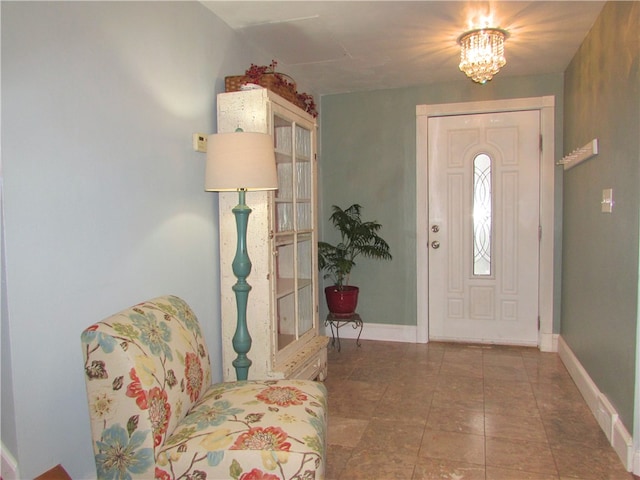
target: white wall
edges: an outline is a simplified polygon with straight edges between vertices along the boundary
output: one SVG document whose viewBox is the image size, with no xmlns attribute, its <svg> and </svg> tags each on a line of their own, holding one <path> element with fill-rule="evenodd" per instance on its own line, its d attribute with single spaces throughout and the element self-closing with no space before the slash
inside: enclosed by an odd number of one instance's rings
<svg viewBox="0 0 640 480">
<path fill-rule="evenodd" d="M 217 194 L 203 192 L 204 155 L 192 151 L 191 133 L 215 131 L 215 94 L 223 90 L 223 76 L 242 72 L 250 64 L 267 60 L 254 56 L 224 24 L 198 2 L 2 2 L 2 153 L 6 247 L 6 296 L 3 300 L 3 326 L 9 327 L 11 351 L 2 350 L 2 363 L 10 362 L 14 403 L 3 406 L 2 417 L 15 420 L 16 440 L 7 445 L 18 461 L 21 478 L 32 478 L 60 462 L 74 479 L 95 477 L 79 334 L 88 325 L 137 302 L 169 292 L 184 297 L 201 320 L 214 363 L 220 358 Z M 220 378 L 219 366 L 214 367 L 214 376 Z"/>
</svg>

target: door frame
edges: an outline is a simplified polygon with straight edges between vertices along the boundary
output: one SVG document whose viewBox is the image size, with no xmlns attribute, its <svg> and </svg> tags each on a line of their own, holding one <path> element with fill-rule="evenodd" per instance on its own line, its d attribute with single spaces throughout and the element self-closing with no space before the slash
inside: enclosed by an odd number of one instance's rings
<svg viewBox="0 0 640 480">
<path fill-rule="evenodd" d="M 557 351 L 557 336 L 553 332 L 554 280 L 554 227 L 555 139 L 554 135 L 555 97 L 550 96 L 488 101 L 426 105 L 416 105 L 416 225 L 417 239 L 416 246 L 417 270 L 417 320 L 416 343 L 429 343 L 428 295 L 423 292 L 428 292 L 429 287 L 428 268 L 428 224 L 428 133 L 427 124 L 430 117 L 532 110 L 540 110 L 540 132 L 543 140 L 542 145 L 540 168 L 540 225 L 542 234 L 539 247 L 538 308 L 539 322 L 538 347 L 541 351 L 552 352 Z"/>
</svg>

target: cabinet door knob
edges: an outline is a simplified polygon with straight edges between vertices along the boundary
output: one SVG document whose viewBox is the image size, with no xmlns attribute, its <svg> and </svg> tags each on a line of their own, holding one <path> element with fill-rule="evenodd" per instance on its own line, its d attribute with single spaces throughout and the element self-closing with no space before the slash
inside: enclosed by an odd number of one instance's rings
<svg viewBox="0 0 640 480">
<path fill-rule="evenodd" d="M 434 249 L 438 249 L 440 246 L 440 245 L 439 241 L 434 241 L 431 243 L 431 247 Z"/>
</svg>

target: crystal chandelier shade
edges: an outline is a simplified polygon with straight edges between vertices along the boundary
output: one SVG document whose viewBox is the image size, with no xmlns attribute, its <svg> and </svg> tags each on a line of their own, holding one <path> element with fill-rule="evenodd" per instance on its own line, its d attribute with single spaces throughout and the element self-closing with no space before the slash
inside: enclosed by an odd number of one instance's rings
<svg viewBox="0 0 640 480">
<path fill-rule="evenodd" d="M 504 40 L 508 38 L 508 34 L 505 30 L 497 28 L 483 28 L 472 30 L 464 33 L 457 39 L 461 47 L 461 59 L 459 67 L 466 75 L 476 82 L 483 84 L 492 79 L 506 63 L 504 52 Z"/>
</svg>

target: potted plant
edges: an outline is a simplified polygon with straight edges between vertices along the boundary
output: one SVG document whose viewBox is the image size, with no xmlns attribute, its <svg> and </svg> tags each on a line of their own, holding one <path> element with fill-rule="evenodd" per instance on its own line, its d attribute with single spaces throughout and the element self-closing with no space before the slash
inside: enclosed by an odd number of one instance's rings
<svg viewBox="0 0 640 480">
<path fill-rule="evenodd" d="M 374 220 L 365 222 L 361 218 L 361 211 L 362 207 L 358 204 L 354 204 L 344 210 L 334 204 L 330 220 L 341 235 L 340 240 L 335 246 L 323 241 L 318 243 L 318 262 L 319 270 L 325 272 L 324 278 L 332 280 L 334 284 L 325 288 L 325 294 L 329 311 L 336 316 L 346 317 L 352 315 L 356 310 L 359 288 L 349 285 L 349 279 L 352 268 L 356 265 L 355 260 L 359 255 L 374 259 L 388 260 L 392 259 L 389 246 L 377 233 L 383 226 Z"/>
</svg>

